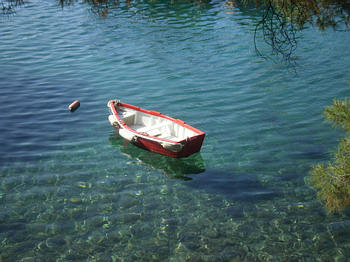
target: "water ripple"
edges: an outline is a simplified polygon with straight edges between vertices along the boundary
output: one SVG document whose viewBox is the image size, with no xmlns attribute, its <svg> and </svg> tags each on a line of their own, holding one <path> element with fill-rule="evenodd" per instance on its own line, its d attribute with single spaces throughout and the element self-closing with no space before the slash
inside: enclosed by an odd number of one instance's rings
<svg viewBox="0 0 350 262">
<path fill-rule="evenodd" d="M 304 182 L 312 164 L 329 160 L 329 153 L 343 134 L 323 121 L 322 110 L 333 98 L 347 96 L 349 50 L 346 45 L 349 35 L 344 32 L 318 34 L 312 29 L 304 30 L 297 53 L 300 65 L 296 74 L 290 72 L 282 65 L 263 60 L 255 55 L 253 39 L 257 10 L 233 9 L 218 0 L 206 3 L 164 1 L 160 2 L 122 2 L 114 6 L 110 3 L 108 16 L 104 18 L 97 16 L 94 7 L 82 2 L 61 8 L 55 1 L 26 2 L 11 19 L 1 19 L 0 40 L 0 202 L 3 207 L 0 211 L 0 261 L 30 261 L 39 260 L 80 261 L 93 258 L 100 261 L 166 261 L 225 260 L 250 261 L 277 260 L 281 258 L 316 260 L 344 259 L 349 256 L 347 222 L 336 216 L 326 216 L 314 193 Z M 116 98 L 181 119 L 206 132 L 206 138 L 200 153 L 184 159 L 172 159 L 137 148 L 117 137 L 107 120 L 107 100 Z M 67 107 L 75 98 L 81 101 L 81 107 L 71 114 Z"/>
</svg>

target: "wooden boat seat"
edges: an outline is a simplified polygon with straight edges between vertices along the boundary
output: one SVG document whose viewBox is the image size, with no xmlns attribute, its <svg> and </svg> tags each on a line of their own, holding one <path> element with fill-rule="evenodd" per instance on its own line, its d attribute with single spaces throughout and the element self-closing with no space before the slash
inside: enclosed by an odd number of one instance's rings
<svg viewBox="0 0 350 262">
<path fill-rule="evenodd" d="M 118 114 L 120 117 L 121 118 L 125 118 L 130 116 L 134 116 L 136 113 L 132 111 L 129 111 L 120 109 L 119 111 L 118 109 Z"/>
<path fill-rule="evenodd" d="M 153 126 L 148 126 L 134 125 L 130 127 L 138 132 L 142 132 L 146 133 L 151 136 L 158 136 L 162 135 L 162 128 L 168 126 L 169 124 L 170 123 L 163 122 Z"/>
<path fill-rule="evenodd" d="M 178 137 L 170 135 L 169 136 L 165 135 L 166 136 L 161 136 L 161 138 L 163 138 L 174 141 L 179 141 L 180 139 Z"/>
<path fill-rule="evenodd" d="M 128 125 L 132 124 L 134 121 L 134 119 L 136 115 L 136 113 L 128 111 L 122 111 L 118 112 L 119 117 Z"/>
</svg>

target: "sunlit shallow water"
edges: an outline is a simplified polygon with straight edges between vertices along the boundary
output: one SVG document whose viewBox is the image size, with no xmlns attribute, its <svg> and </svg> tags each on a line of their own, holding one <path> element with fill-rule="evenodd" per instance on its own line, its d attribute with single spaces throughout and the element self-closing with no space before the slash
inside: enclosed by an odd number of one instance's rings
<svg viewBox="0 0 350 262">
<path fill-rule="evenodd" d="M 299 33 L 299 44 L 295 54 L 297 66 L 292 69 L 284 64 L 260 58 L 255 53 L 253 39 L 255 20 L 253 11 L 233 9 L 222 2 L 206 4 L 158 2 L 152 3 L 122 4 L 110 9 L 106 18 L 98 16 L 89 5 L 76 3 L 62 8 L 54 1 L 33 1 L 17 9 L 14 15 L 1 18 L 0 37 L 0 261 L 231 261 L 346 261 L 350 255 L 350 219 L 348 215 L 327 215 L 315 192 L 306 183 L 311 165 L 328 160 L 338 141 L 344 134 L 323 121 L 322 110 L 336 97 L 343 98 L 349 95 L 349 73 L 350 57 L 348 32 L 319 32 L 311 27 Z M 118 137 L 108 122 L 107 101 L 115 98 L 179 118 L 207 133 L 201 153 L 184 159 L 173 159 L 136 148 Z M 81 107 L 72 114 L 66 107 L 75 99 L 81 100 Z"/>
</svg>

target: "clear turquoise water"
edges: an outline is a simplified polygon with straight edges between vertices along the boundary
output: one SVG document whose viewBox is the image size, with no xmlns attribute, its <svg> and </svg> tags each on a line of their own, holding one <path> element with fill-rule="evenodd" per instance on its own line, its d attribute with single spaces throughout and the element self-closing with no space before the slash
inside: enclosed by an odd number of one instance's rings
<svg viewBox="0 0 350 262">
<path fill-rule="evenodd" d="M 218 0 L 208 4 L 157 2 L 122 3 L 117 7 L 110 9 L 107 18 L 98 17 L 88 4 L 75 3 L 62 9 L 56 1 L 31 1 L 16 10 L 15 14 L 0 19 L 0 261 L 347 261 L 350 254 L 350 215 L 327 215 L 315 192 L 306 184 L 311 165 L 329 160 L 337 142 L 344 134 L 323 121 L 322 110 L 336 97 L 349 97 L 350 36 L 348 32 L 321 32 L 309 27 L 300 33 L 295 71 L 284 64 L 261 59 L 255 54 L 253 40 L 256 11 L 233 9 Z M 179 118 L 206 132 L 207 136 L 200 154 L 178 160 L 159 155 L 128 145 L 116 136 L 107 119 L 107 101 L 114 98 Z M 81 107 L 72 114 L 66 107 L 75 99 L 81 100 Z"/>
</svg>

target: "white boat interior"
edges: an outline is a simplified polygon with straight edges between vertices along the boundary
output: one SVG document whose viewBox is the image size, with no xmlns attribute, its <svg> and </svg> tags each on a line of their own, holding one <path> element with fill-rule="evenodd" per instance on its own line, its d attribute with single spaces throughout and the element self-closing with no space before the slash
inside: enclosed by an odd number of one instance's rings
<svg viewBox="0 0 350 262">
<path fill-rule="evenodd" d="M 116 108 L 119 118 L 123 120 L 128 126 L 138 132 L 142 132 L 146 133 L 151 136 L 156 137 L 168 139 L 174 141 L 179 141 L 196 135 L 195 132 L 176 123 L 167 119 L 149 114 L 143 112 L 120 106 L 117 106 Z"/>
</svg>

